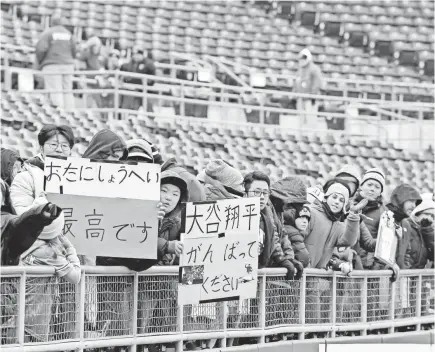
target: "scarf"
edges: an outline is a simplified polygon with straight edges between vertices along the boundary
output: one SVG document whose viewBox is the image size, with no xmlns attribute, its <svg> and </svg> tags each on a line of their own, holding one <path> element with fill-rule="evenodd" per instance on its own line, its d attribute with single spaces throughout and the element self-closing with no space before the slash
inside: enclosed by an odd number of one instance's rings
<svg viewBox="0 0 435 352">
<path fill-rule="evenodd" d="M 393 215 L 396 223 L 399 224 L 406 218 L 408 217 L 408 215 L 404 213 L 400 206 L 399 207 L 391 203 L 390 203 L 385 206 L 389 209 L 389 210 L 393 212 Z"/>
<path fill-rule="evenodd" d="M 363 213 L 364 213 L 371 212 L 369 211 L 375 210 L 381 207 L 383 203 L 383 200 L 382 195 L 380 195 L 374 200 L 369 200 L 365 208 L 364 206 Z M 354 199 L 357 204 L 364 198 L 361 195 L 361 191 L 359 191 L 355 194 Z M 350 207 L 351 206 L 347 207 L 350 208 Z"/>
<path fill-rule="evenodd" d="M 341 221 L 342 218 L 344 214 L 342 210 L 338 213 L 333 213 L 326 201 L 325 201 L 321 203 L 324 211 L 328 219 L 332 221 L 333 222 L 337 221 Z"/>
</svg>

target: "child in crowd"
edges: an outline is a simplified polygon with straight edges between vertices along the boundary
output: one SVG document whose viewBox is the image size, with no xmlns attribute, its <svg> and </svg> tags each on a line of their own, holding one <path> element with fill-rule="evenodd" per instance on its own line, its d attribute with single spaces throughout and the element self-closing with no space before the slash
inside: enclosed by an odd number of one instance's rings
<svg viewBox="0 0 435 352">
<path fill-rule="evenodd" d="M 306 231 L 311 217 L 310 209 L 306 205 L 302 205 L 301 207 L 294 212 L 295 216 L 294 221 L 290 213 L 291 211 L 284 205 L 284 231 L 288 236 L 293 248 L 295 259 L 302 263 L 304 267 L 308 267 L 310 262 L 310 256 L 306 247 L 304 243 L 304 239 L 307 233 Z"/>
</svg>

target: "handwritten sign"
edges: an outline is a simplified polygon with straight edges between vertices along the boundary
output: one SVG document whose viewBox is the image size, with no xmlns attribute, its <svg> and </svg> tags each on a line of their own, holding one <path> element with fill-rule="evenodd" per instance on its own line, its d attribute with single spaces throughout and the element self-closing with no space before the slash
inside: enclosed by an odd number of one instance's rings
<svg viewBox="0 0 435 352">
<path fill-rule="evenodd" d="M 52 193 L 101 197 L 123 198 L 147 200 L 160 200 L 160 165 L 129 162 L 128 163 L 116 162 L 94 161 L 90 159 L 71 157 L 66 158 L 52 157 L 47 156 L 45 162 L 45 192 Z"/>
<path fill-rule="evenodd" d="M 180 259 L 179 291 L 178 300 L 180 304 L 194 304 L 230 300 L 235 300 L 256 297 L 257 282 L 259 234 L 260 224 L 260 207 L 258 198 L 243 198 L 241 199 L 222 200 L 214 202 L 187 203 L 183 225 L 182 239 L 184 244 L 184 251 Z"/>
<path fill-rule="evenodd" d="M 63 209 L 65 221 L 63 232 L 75 247 L 78 254 L 85 255 L 153 259 L 157 259 L 158 215 L 157 203 L 160 197 L 160 173 L 157 165 L 147 164 L 132 164 L 93 162 L 88 159 L 72 158 L 61 159 L 48 157 L 45 163 L 45 190 L 49 201 L 57 205 Z M 150 182 L 144 182 L 135 180 L 128 181 L 129 173 L 145 177 L 149 174 L 154 176 Z M 126 177 L 117 175 L 112 183 L 106 182 L 118 170 L 127 170 Z M 75 167 L 76 175 L 68 175 L 68 170 Z M 56 165 L 59 177 L 54 175 L 51 170 Z M 84 172 L 85 168 L 89 168 L 85 181 Z M 99 173 L 105 181 L 99 181 Z M 84 174 L 80 175 L 82 169 Z"/>
<path fill-rule="evenodd" d="M 375 252 L 375 257 L 382 262 L 388 265 L 393 266 L 395 263 L 396 250 L 398 243 L 394 221 L 393 214 L 389 211 L 385 211 L 381 216 L 376 245 Z"/>
</svg>

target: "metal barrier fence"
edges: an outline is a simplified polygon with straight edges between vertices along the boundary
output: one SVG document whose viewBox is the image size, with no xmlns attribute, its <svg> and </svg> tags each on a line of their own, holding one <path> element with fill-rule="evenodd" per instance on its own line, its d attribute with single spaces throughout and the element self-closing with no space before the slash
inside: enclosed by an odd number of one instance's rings
<svg viewBox="0 0 435 352">
<path fill-rule="evenodd" d="M 80 284 L 74 285 L 54 277 L 54 269 L 49 267 L 1 267 L 1 342 L 3 351 L 62 351 L 75 350 L 82 351 L 93 348 L 124 346 L 133 352 L 141 345 L 173 343 L 177 351 L 182 351 L 184 342 L 198 340 L 218 343 L 222 347 L 233 344 L 234 339 L 250 337 L 258 343 L 264 343 L 273 335 L 282 335 L 295 340 L 307 339 L 318 333 L 333 337 L 355 334 L 363 336 L 382 330 L 392 334 L 400 326 L 412 326 L 419 331 L 423 325 L 434 323 L 434 269 L 400 271 L 400 278 L 391 284 L 389 271 L 355 271 L 348 277 L 336 272 L 308 268 L 300 281 L 289 281 L 284 279 L 285 269 L 259 269 L 257 297 L 249 300 L 178 306 L 177 299 L 178 267 L 154 267 L 144 272 L 136 273 L 122 267 L 83 267 Z"/>
</svg>

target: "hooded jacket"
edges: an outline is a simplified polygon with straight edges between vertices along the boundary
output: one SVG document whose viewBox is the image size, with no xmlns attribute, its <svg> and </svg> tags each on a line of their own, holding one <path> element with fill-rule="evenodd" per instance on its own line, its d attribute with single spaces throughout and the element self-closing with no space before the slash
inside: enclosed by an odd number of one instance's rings
<svg viewBox="0 0 435 352">
<path fill-rule="evenodd" d="M 48 204 L 42 204 L 44 205 L 35 206 L 18 216 L 2 210 L 1 215 L 1 265 L 18 265 L 20 255 L 32 247 L 43 229 L 61 214 L 61 208 L 55 207 L 52 218 L 46 218 L 42 215 Z"/>
<path fill-rule="evenodd" d="M 104 160 L 118 150 L 122 150 L 123 154 L 120 160 L 124 160 L 127 158 L 128 152 L 127 146 L 123 139 L 109 129 L 105 129 L 100 131 L 94 135 L 82 157 L 85 158 L 100 160 Z"/>
<path fill-rule="evenodd" d="M 180 199 L 176 207 L 170 213 L 166 214 L 161 223 L 159 229 L 159 234 L 158 249 L 160 261 L 159 264 L 166 265 L 178 264 L 178 257 L 173 254 L 167 254 L 167 249 L 169 241 L 180 240 L 181 220 L 181 216 L 183 204 L 187 202 L 189 197 L 187 185 L 183 178 L 180 177 L 177 173 L 170 171 L 164 171 L 161 176 L 161 185 L 168 183 L 173 184 L 180 188 Z"/>
<path fill-rule="evenodd" d="M 396 262 L 401 269 L 415 269 L 424 268 L 428 258 L 429 258 L 429 253 L 427 248 L 419 225 L 417 224 L 403 212 L 403 204 L 408 200 L 416 200 L 417 207 L 422 201 L 420 194 L 411 186 L 407 184 L 401 184 L 393 190 L 390 200 L 386 207 L 393 212 L 396 223 L 402 227 L 402 238 L 399 239 L 396 257 Z"/>
<path fill-rule="evenodd" d="M 26 160 L 26 163 L 30 164 L 39 168 L 42 170 L 44 170 L 44 158 L 42 154 L 40 153 L 38 154 L 32 158 Z"/>
<path fill-rule="evenodd" d="M 1 178 L 4 182 L 10 186 L 11 184 L 11 176 L 14 165 L 16 161 L 18 161 L 23 162 L 18 153 L 14 151 L 9 149 L 1 148 Z"/>
<path fill-rule="evenodd" d="M 204 188 L 201 184 L 196 178 L 195 176 L 190 173 L 184 168 L 178 164 L 175 158 L 171 158 L 166 161 L 162 166 L 161 171 L 163 172 L 169 170 L 175 172 L 182 178 L 183 178 L 187 185 L 188 189 L 189 198 L 189 202 L 197 202 L 206 200 L 206 196 Z"/>
<path fill-rule="evenodd" d="M 293 253 L 293 257 L 300 262 L 301 262 L 304 267 L 308 267 L 310 260 L 309 254 L 304 242 L 305 233 L 301 233 L 295 226 L 295 218 L 288 212 L 284 212 L 282 208 L 283 204 L 292 204 L 296 203 L 303 204 L 307 202 L 307 197 L 306 186 L 299 177 L 287 177 L 271 185 L 271 200 L 276 206 L 275 208 L 277 216 L 281 225 L 281 231 L 277 232 L 281 234 L 281 238 L 287 239 L 291 246 Z M 286 252 L 285 242 L 282 241 L 283 252 Z"/>
<path fill-rule="evenodd" d="M 316 203 L 310 206 L 311 213 L 311 217 L 304 242 L 311 258 L 311 267 L 318 268 L 324 268 L 332 256 L 334 247 L 353 247 L 357 241 L 359 234 L 359 224 L 360 216 L 350 212 L 345 222 L 336 221 L 332 221 L 328 218 L 322 205 Z"/>
</svg>

